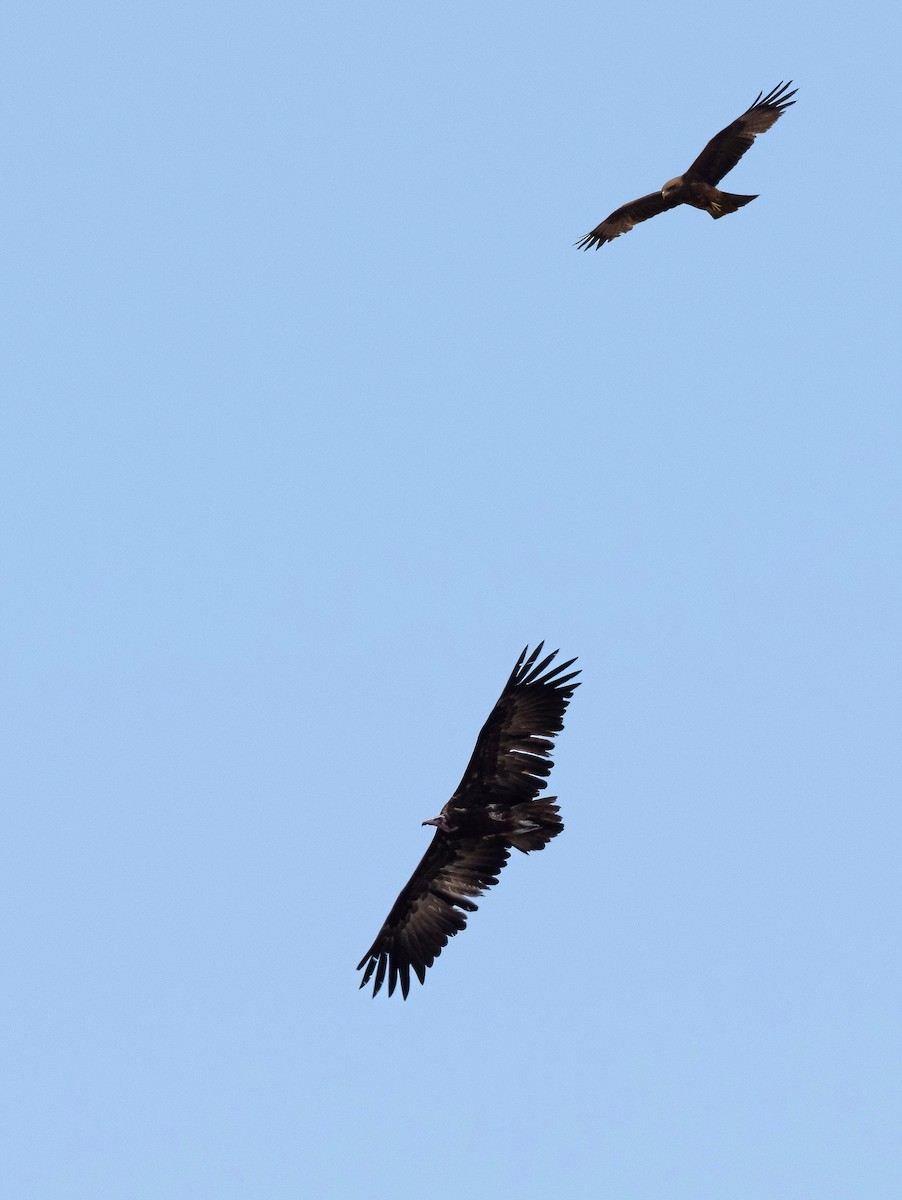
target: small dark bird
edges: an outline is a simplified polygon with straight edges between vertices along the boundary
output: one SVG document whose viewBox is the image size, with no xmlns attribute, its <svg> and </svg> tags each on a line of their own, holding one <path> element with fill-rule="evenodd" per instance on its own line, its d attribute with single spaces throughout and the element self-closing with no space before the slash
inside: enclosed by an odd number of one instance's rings
<svg viewBox="0 0 902 1200">
<path fill-rule="evenodd" d="M 749 109 L 714 137 L 684 174 L 667 182 L 659 192 L 654 192 L 624 205 L 616 210 L 576 244 L 581 249 L 598 248 L 631 229 L 637 224 L 681 204 L 687 204 L 706 211 L 715 219 L 734 212 L 755 199 L 757 195 L 739 195 L 721 191 L 716 186 L 725 175 L 733 169 L 758 136 L 772 127 L 787 107 L 795 103 L 792 99 L 798 89 L 787 92 L 792 80 L 781 83 L 765 96 L 761 92 Z"/>
<path fill-rule="evenodd" d="M 422 823 L 437 827 L 432 842 L 392 908 L 373 945 L 356 968 L 366 968 L 360 986 L 364 987 L 375 973 L 373 996 L 379 992 L 388 971 L 388 994 L 392 995 L 399 980 L 405 1000 L 409 992 L 411 967 L 422 985 L 425 973 L 452 937 L 466 926 L 466 914 L 478 909 L 472 898 L 495 884 L 513 846 L 524 853 L 541 849 L 563 829 L 555 796 L 537 799 L 551 770 L 552 739 L 563 727 L 563 716 L 577 683 L 570 682 L 581 672 L 564 673 L 576 660 L 572 659 L 549 670 L 557 650 L 538 661 L 544 643 L 540 643 L 528 656 L 525 648 L 484 726 L 460 784 L 439 815 Z"/>
</svg>

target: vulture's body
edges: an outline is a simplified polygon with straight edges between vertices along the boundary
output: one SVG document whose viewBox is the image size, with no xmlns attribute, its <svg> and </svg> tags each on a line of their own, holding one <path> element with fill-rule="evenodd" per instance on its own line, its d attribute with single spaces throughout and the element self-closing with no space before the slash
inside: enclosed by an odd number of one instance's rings
<svg viewBox="0 0 902 1200">
<path fill-rule="evenodd" d="M 376 939 L 357 967 L 364 970 L 361 988 L 374 976 L 373 995 L 379 991 L 387 975 L 389 996 L 399 981 L 404 998 L 408 994 L 412 969 L 422 984 L 426 971 L 453 935 L 466 926 L 466 914 L 477 909 L 472 899 L 494 884 L 513 847 L 525 853 L 541 849 L 563 829 L 555 797 L 538 798 L 551 768 L 552 738 L 563 728 L 563 716 L 577 683 L 571 682 L 579 672 L 563 674 L 575 659 L 549 669 L 557 650 L 540 661 L 542 643 L 530 655 L 524 650 L 481 733 L 462 781 L 439 815 L 423 823 L 436 826 L 434 837 L 418 867 L 396 901 Z"/>
</svg>

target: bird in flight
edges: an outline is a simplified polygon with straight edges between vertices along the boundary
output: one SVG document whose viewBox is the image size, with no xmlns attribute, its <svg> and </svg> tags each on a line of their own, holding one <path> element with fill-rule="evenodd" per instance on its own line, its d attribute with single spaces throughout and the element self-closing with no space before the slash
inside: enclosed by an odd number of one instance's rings
<svg viewBox="0 0 902 1200">
<path fill-rule="evenodd" d="M 425 973 L 452 937 L 466 926 L 467 914 L 478 909 L 472 899 L 494 885 L 513 847 L 525 853 L 541 849 L 563 829 L 555 796 L 539 798 L 552 767 L 553 738 L 563 727 L 563 716 L 577 684 L 571 681 L 581 672 L 566 672 L 576 659 L 551 667 L 558 650 L 539 660 L 544 642 L 529 653 L 525 647 L 482 730 L 460 784 L 439 815 L 422 823 L 436 828 L 426 853 L 397 899 L 376 938 L 356 969 L 365 969 L 360 988 L 368 984 L 375 971 L 373 995 L 378 993 L 388 973 L 388 994 L 392 995 L 398 982 L 405 1000 L 409 992 L 411 968 L 423 984 Z"/>
<path fill-rule="evenodd" d="M 752 144 L 757 135 L 770 129 L 788 106 L 796 103 L 792 98 L 799 89 L 788 90 L 791 80 L 777 86 L 765 96 L 761 93 L 752 105 L 739 117 L 713 137 L 685 173 L 665 183 L 663 188 L 624 205 L 617 209 L 576 244 L 580 249 L 598 248 L 631 229 L 635 225 L 681 204 L 686 204 L 706 211 L 715 219 L 734 212 L 755 199 L 757 195 L 739 195 L 722 191 L 716 186 L 727 173 L 733 169 Z"/>
</svg>

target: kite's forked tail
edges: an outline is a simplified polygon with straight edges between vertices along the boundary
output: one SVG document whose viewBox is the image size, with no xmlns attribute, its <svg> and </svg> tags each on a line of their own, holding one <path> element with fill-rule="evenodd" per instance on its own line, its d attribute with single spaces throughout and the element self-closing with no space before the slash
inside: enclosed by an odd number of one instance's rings
<svg viewBox="0 0 902 1200">
<path fill-rule="evenodd" d="M 757 195 L 745 195 L 733 194 L 718 190 L 717 198 L 711 200 L 708 210 L 712 218 L 716 219 L 734 212 L 758 197 Z"/>
</svg>

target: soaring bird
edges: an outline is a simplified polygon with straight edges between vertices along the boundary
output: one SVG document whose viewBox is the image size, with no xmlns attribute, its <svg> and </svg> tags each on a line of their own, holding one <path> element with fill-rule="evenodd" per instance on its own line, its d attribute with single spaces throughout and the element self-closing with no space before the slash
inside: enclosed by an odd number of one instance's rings
<svg viewBox="0 0 902 1200">
<path fill-rule="evenodd" d="M 466 926 L 467 914 L 477 910 L 472 898 L 494 885 L 513 847 L 525 853 L 541 849 L 563 829 L 555 796 L 538 799 L 551 769 L 552 738 L 563 728 L 563 715 L 578 683 L 571 682 L 580 672 L 565 673 L 575 658 L 551 668 L 557 650 L 540 659 L 543 642 L 530 653 L 524 648 L 498 700 L 483 727 L 462 780 L 438 816 L 422 822 L 437 829 L 428 850 L 396 900 L 376 939 L 357 967 L 365 970 L 360 986 L 364 987 L 375 973 L 373 995 L 378 994 L 388 972 L 388 994 L 392 995 L 399 980 L 404 999 L 409 993 L 411 968 L 423 984 L 425 973 L 452 937 Z"/>
<path fill-rule="evenodd" d="M 721 191 L 716 186 L 725 175 L 733 169 L 758 136 L 772 127 L 786 108 L 795 103 L 792 99 L 798 89 L 788 91 L 791 81 L 781 83 L 765 96 L 761 93 L 750 107 L 739 117 L 713 137 L 685 173 L 665 183 L 662 189 L 635 200 L 618 208 L 576 244 L 581 249 L 598 248 L 631 229 L 637 224 L 681 204 L 687 204 L 706 211 L 715 219 L 734 212 L 755 199 L 757 195 L 739 195 Z"/>
</svg>

